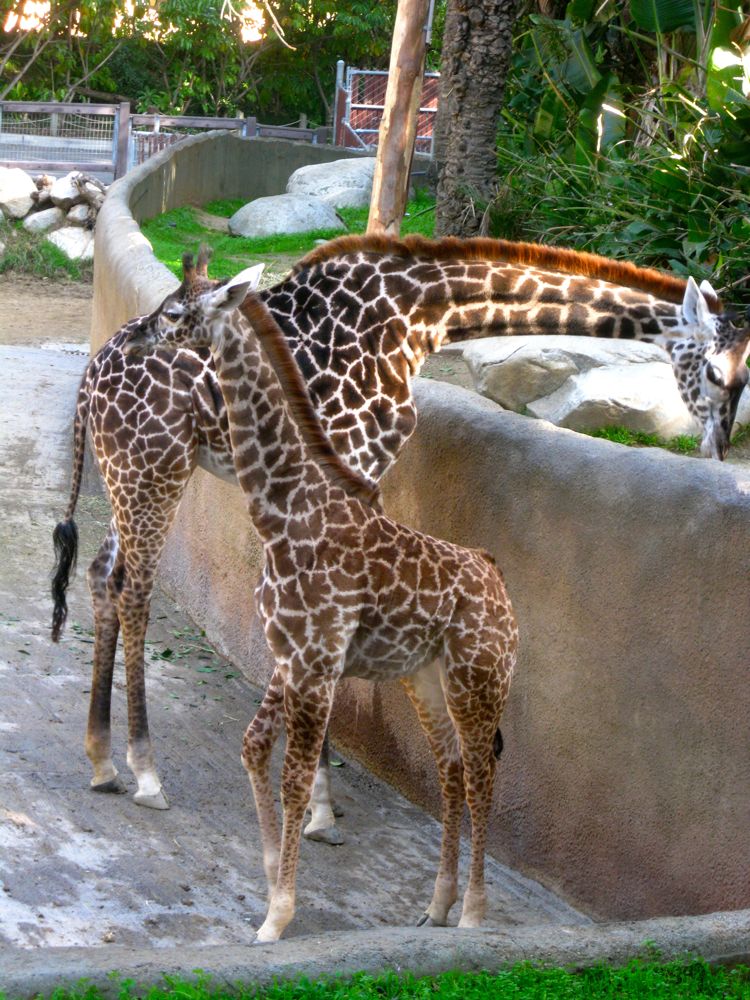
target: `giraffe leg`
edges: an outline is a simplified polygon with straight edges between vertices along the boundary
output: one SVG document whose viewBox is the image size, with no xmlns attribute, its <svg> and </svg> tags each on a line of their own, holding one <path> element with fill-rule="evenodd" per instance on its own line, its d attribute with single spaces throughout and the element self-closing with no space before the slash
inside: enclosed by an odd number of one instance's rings
<svg viewBox="0 0 750 1000">
<path fill-rule="evenodd" d="M 280 672 L 276 670 L 272 676 L 260 707 L 245 733 L 241 758 L 249 777 L 254 797 L 259 823 L 265 870 L 268 885 L 269 901 L 275 887 L 277 878 L 280 846 L 280 836 L 273 792 L 269 774 L 270 755 L 283 721 L 283 680 Z"/>
<path fill-rule="evenodd" d="M 304 814 L 311 796 L 317 763 L 321 750 L 330 713 L 338 670 L 331 669 L 324 672 L 302 673 L 298 680 L 292 675 L 286 678 L 284 686 L 284 709 L 287 733 L 287 744 L 282 775 L 281 793 L 284 816 L 277 878 L 266 917 L 257 934 L 257 943 L 277 941 L 294 915 L 296 874 Z"/>
<path fill-rule="evenodd" d="M 496 767 L 497 736 L 500 719 L 507 695 L 509 679 L 503 684 L 496 663 L 488 662 L 474 662 L 476 676 L 484 679 L 474 690 L 466 682 L 467 675 L 466 664 L 462 665 L 459 677 L 452 677 L 450 647 L 444 684 L 448 709 L 457 729 L 460 743 L 467 802 L 471 818 L 471 853 L 468 885 L 464 895 L 459 927 L 479 927 L 483 921 L 486 911 L 486 893 L 484 872 L 487 833 Z M 497 682 L 492 684 L 493 673 L 497 673 Z"/>
<path fill-rule="evenodd" d="M 344 844 L 344 837 L 335 825 L 335 815 L 342 815 L 341 811 L 337 811 L 332 799 L 330 781 L 330 751 L 327 731 L 326 731 L 311 798 L 311 819 L 305 827 L 303 832 L 305 837 L 313 841 L 327 843 L 334 846 Z"/>
<path fill-rule="evenodd" d="M 421 725 L 428 739 L 438 767 L 442 798 L 442 834 L 440 860 L 432 900 L 417 925 L 445 926 L 450 908 L 457 899 L 458 883 L 458 863 L 460 840 L 460 827 L 464 804 L 463 770 L 457 733 L 448 711 L 442 687 L 440 665 L 435 663 L 403 681 L 406 690 L 416 710 Z"/>
<path fill-rule="evenodd" d="M 112 585 L 118 589 L 117 608 L 123 640 L 127 690 L 128 716 L 128 739 L 127 762 L 137 781 L 137 790 L 133 798 L 137 804 L 154 809 L 168 809 L 168 802 L 156 769 L 148 724 L 145 682 L 145 640 L 156 569 L 184 484 L 180 483 L 177 490 L 156 500 L 151 498 L 139 508 L 131 509 L 118 517 L 118 527 L 123 558 L 123 571 Z"/>
<path fill-rule="evenodd" d="M 109 589 L 108 581 L 115 567 L 119 548 L 116 526 L 113 520 L 103 542 L 88 571 L 88 579 L 94 614 L 94 653 L 90 700 L 85 746 L 86 752 L 93 766 L 92 789 L 99 792 L 124 793 L 126 788 L 113 762 L 111 752 L 111 694 L 115 655 L 119 629 L 116 603 Z"/>
</svg>

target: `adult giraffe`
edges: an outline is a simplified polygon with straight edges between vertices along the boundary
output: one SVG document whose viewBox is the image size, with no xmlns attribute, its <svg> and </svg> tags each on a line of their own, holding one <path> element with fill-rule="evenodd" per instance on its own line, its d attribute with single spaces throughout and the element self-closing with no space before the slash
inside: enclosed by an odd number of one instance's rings
<svg viewBox="0 0 750 1000">
<path fill-rule="evenodd" d="M 377 481 L 395 459 L 417 423 L 411 383 L 428 353 L 449 341 L 494 334 L 558 332 L 655 340 L 669 344 L 683 400 L 703 420 L 705 448 L 723 458 L 746 371 L 750 329 L 735 327 L 729 316 L 711 314 L 708 301 L 694 284 L 625 263 L 547 247 L 479 239 L 435 241 L 366 236 L 339 238 L 307 255 L 284 280 L 258 294 L 286 336 L 326 432 L 338 452 L 355 472 Z M 129 705 L 130 724 L 149 753 L 135 797 L 137 803 L 163 809 L 167 805 L 148 744 L 144 680 L 144 641 L 154 577 L 167 532 L 195 465 L 235 482 L 226 408 L 208 351 L 183 350 L 140 358 L 124 355 L 123 344 L 142 318 L 125 325 L 92 359 L 81 384 L 76 415 L 73 484 L 65 519 L 55 529 L 58 562 L 54 582 L 53 640 L 58 638 L 66 615 L 65 593 L 77 545 L 73 515 L 80 485 L 87 428 L 108 489 L 114 516 L 106 537 L 89 570 L 95 625 L 94 664 L 86 748 L 94 769 L 92 787 L 105 791 L 125 791 L 110 754 L 110 697 L 115 648 L 122 627 L 127 676 L 135 678 Z M 335 840 L 323 771 L 307 835 Z M 207 256 L 198 259 L 197 274 L 206 279 Z"/>
</svg>

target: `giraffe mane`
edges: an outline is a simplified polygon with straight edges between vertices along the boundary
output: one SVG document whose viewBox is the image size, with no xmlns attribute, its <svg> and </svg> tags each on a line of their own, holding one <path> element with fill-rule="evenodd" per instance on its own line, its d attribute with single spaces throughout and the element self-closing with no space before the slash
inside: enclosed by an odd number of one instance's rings
<svg viewBox="0 0 750 1000">
<path fill-rule="evenodd" d="M 253 295 L 248 295 L 239 307 L 240 311 L 249 322 L 278 378 L 296 424 L 311 455 L 322 468 L 328 479 L 351 496 L 371 505 L 379 505 L 380 499 L 379 485 L 358 474 L 343 461 L 324 431 L 310 398 L 303 378 L 282 331 L 263 302 Z"/>
<path fill-rule="evenodd" d="M 479 237 L 466 239 L 451 237 L 434 240 L 415 234 L 400 239 L 382 234 L 363 234 L 338 237 L 316 248 L 300 260 L 292 270 L 292 274 L 342 255 L 357 253 L 387 254 L 439 261 L 498 261 L 537 267 L 569 274 L 587 276 L 643 291 L 670 302 L 681 303 L 684 297 L 687 281 L 655 269 L 640 267 L 628 261 L 615 260 L 586 252 L 540 244 Z M 718 300 L 709 299 L 711 312 L 721 312 L 721 306 Z"/>
</svg>

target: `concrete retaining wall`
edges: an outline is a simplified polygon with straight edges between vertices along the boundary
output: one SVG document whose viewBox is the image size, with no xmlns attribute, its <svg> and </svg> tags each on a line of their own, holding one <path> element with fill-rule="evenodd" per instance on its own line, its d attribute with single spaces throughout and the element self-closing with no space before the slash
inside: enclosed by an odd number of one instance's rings
<svg viewBox="0 0 750 1000">
<path fill-rule="evenodd" d="M 504 412 L 494 404 L 455 386 L 418 381 L 419 428 L 385 485 L 386 509 L 408 524 L 455 541 L 489 548 L 504 570 L 521 625 L 522 652 L 503 726 L 505 741 L 491 831 L 492 853 L 566 895 L 573 903 L 603 917 L 622 919 L 750 907 L 750 628 L 746 597 L 750 578 L 750 474 L 716 462 L 691 460 L 656 451 L 627 449 Z M 252 607 L 252 589 L 259 569 L 260 549 L 244 514 L 239 492 L 198 470 L 191 481 L 162 563 L 163 582 L 218 646 L 261 683 L 268 677 L 269 660 Z M 224 136 L 220 141 L 204 137 L 119 181 L 106 201 L 97 228 L 93 345 L 128 317 L 152 309 L 175 280 L 153 260 L 134 219 L 198 196 L 198 169 L 213 164 L 215 186 L 201 200 L 236 194 L 254 153 L 234 147 L 243 141 Z M 343 684 L 335 711 L 334 734 L 340 744 L 419 803 L 437 812 L 436 778 L 426 745 L 398 685 Z"/>
</svg>

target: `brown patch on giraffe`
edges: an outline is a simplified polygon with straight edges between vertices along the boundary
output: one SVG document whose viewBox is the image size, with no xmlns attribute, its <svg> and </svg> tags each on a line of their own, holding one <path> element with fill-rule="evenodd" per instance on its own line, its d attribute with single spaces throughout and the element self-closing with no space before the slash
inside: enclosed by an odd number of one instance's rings
<svg viewBox="0 0 750 1000">
<path fill-rule="evenodd" d="M 328 242 L 302 258 L 292 270 L 293 274 L 341 255 L 359 253 L 376 253 L 407 257 L 418 257 L 436 261 L 453 260 L 500 261 L 590 277 L 646 292 L 675 303 L 682 303 L 687 281 L 651 268 L 639 267 L 628 261 L 619 261 L 584 252 L 532 243 L 498 240 L 480 237 L 462 240 L 455 237 L 433 240 L 417 235 L 411 235 L 399 240 L 382 234 L 366 234 L 361 236 L 342 236 Z M 718 299 L 708 298 L 711 312 L 720 313 L 722 307 Z"/>
</svg>

